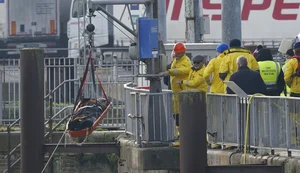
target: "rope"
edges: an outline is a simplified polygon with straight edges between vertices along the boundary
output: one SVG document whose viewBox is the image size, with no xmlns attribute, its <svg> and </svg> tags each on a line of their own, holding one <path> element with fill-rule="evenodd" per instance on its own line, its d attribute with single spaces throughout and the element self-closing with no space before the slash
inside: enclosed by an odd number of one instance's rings
<svg viewBox="0 0 300 173">
<path fill-rule="evenodd" d="M 104 96 L 107 102 L 108 105 L 109 101 L 109 100 L 103 87 L 100 79 L 98 73 L 98 71 L 96 71 L 96 75 L 100 88 L 101 89 Z M 94 68 L 94 62 L 92 62 L 92 68 Z"/>
<path fill-rule="evenodd" d="M 52 153 L 46 164 L 41 172 L 41 173 L 45 173 L 44 172 L 49 164 L 55 153 L 58 147 L 61 142 L 67 131 L 68 130 L 65 130 L 58 143 Z"/>
<path fill-rule="evenodd" d="M 85 70 L 83 79 L 81 83 L 80 87 L 78 91 L 74 105 L 73 111 L 74 111 L 78 102 L 79 98 L 80 97 L 81 97 L 83 92 L 83 88 L 85 84 L 88 72 L 88 66 L 91 60 L 91 59 L 92 54 L 90 50 L 89 54 L 88 59 L 87 61 Z"/>
<path fill-rule="evenodd" d="M 249 132 L 247 131 L 249 131 L 248 126 L 249 128 L 249 120 L 250 108 L 251 100 L 256 96 L 265 96 L 264 95 L 259 93 L 252 95 L 249 99 L 247 105 L 247 110 L 246 125 L 245 133 L 244 144 L 244 158 L 243 160 L 245 165 L 246 163 L 246 159 L 247 145 Z"/>
</svg>

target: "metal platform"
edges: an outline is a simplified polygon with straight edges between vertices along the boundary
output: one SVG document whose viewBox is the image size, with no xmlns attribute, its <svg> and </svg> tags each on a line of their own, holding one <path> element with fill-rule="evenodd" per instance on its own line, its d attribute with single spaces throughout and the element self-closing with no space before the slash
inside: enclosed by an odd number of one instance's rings
<svg viewBox="0 0 300 173">
<path fill-rule="evenodd" d="M 120 150 L 120 146 L 116 143 L 114 142 L 109 142 L 111 143 L 105 142 L 107 143 L 92 143 L 84 144 L 81 146 L 79 146 L 75 144 L 62 144 L 58 145 L 58 149 L 57 147 L 56 153 L 115 153 L 119 154 Z M 57 145 L 58 144 L 45 144 L 44 147 L 45 149 L 45 153 L 52 153 L 56 147 Z"/>
</svg>

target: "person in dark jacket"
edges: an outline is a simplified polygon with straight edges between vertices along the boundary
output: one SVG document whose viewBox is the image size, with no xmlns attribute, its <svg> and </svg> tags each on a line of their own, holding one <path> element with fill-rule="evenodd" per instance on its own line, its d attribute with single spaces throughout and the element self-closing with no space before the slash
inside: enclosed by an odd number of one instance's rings
<svg viewBox="0 0 300 173">
<path fill-rule="evenodd" d="M 274 62 L 272 54 L 270 49 L 262 48 L 259 52 L 257 56 L 257 60 L 260 67 L 260 74 L 266 85 L 266 91 L 265 95 L 272 96 L 280 96 L 280 95 L 284 90 L 285 85 L 284 76 L 281 66 L 279 62 Z"/>
<path fill-rule="evenodd" d="M 232 74 L 229 80 L 235 82 L 246 94 L 251 95 L 258 93 L 264 94 L 266 89 L 266 86 L 264 82 L 259 73 L 259 72 L 251 70 L 248 66 L 248 63 L 246 58 L 242 56 L 239 56 L 237 60 L 238 71 Z M 228 86 L 227 89 L 227 93 L 230 94 L 235 94 Z"/>
<path fill-rule="evenodd" d="M 165 85 L 168 86 L 168 89 L 171 90 L 170 76 L 164 76 L 163 79 Z M 169 64 L 168 64 L 166 68 L 167 68 L 167 70 L 171 69 L 172 62 Z"/>
</svg>

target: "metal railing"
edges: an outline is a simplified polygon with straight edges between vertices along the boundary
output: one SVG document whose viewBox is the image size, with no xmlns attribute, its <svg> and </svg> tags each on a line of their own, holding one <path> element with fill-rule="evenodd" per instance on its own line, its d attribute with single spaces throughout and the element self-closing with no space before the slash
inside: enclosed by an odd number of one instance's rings
<svg viewBox="0 0 300 173">
<path fill-rule="evenodd" d="M 116 54 L 113 54 L 108 57 L 104 56 L 103 59 L 96 64 L 96 72 L 99 76 L 108 97 L 113 103 L 113 109 L 109 112 L 101 125 L 106 128 L 124 128 L 125 125 L 123 91 L 123 84 L 128 82 L 133 81 L 133 77 L 118 78 L 119 75 L 133 75 L 138 71 L 137 64 L 120 55 L 116 58 L 111 58 Z M 52 91 L 56 90 L 56 92 L 52 94 L 52 100 L 53 112 L 54 114 L 64 107 L 74 103 L 74 99 L 77 93 L 80 83 L 79 77 L 81 77 L 85 67 L 83 58 L 56 58 L 45 58 L 45 92 L 50 94 L 47 95 L 49 98 Z M 0 59 L 1 83 L 0 93 L 4 93 L 0 97 L 3 100 L 1 109 L 4 111 L 0 111 L 0 123 L 8 125 L 19 118 L 20 106 L 19 102 L 20 98 L 20 85 L 19 80 L 20 78 L 19 59 Z M 101 89 L 98 87 L 95 94 L 93 90 L 91 79 L 88 78 L 84 92 L 85 96 L 101 96 Z M 45 114 L 49 115 L 49 111 L 50 98 L 45 103 Z M 64 116 L 56 118 L 62 118 Z"/>
<path fill-rule="evenodd" d="M 132 83 L 124 84 L 125 93 L 124 97 L 125 97 L 126 132 L 126 133 L 131 134 L 138 145 L 141 145 L 153 142 L 156 142 L 169 144 L 169 142 L 174 141 L 174 129 L 175 125 L 173 120 L 171 108 L 172 106 L 172 92 L 167 90 L 162 93 L 149 93 L 149 90 L 145 89 L 137 89 Z M 159 107 L 151 107 L 150 101 L 156 102 Z"/>
<path fill-rule="evenodd" d="M 207 111 L 208 124 L 207 129 L 210 133 L 215 133 L 214 137 L 209 136 L 209 141 L 223 146 L 227 145 L 242 148 L 246 146 L 255 150 L 259 149 L 268 150 L 272 153 L 286 151 L 288 156 L 290 156 L 292 151 L 300 151 L 300 140 L 299 136 L 300 120 L 300 108 L 297 107 L 300 103 L 300 98 L 278 97 L 258 96 L 254 96 L 249 100 L 245 101 L 234 95 L 218 95 L 208 94 Z M 248 128 L 248 134 L 246 131 Z"/>
<path fill-rule="evenodd" d="M 7 127 L 8 137 L 8 153 L 4 158 L 6 159 L 7 157 L 7 165 L 8 169 L 3 171 L 5 173 L 10 173 L 11 168 L 12 168 L 21 161 L 21 157 L 20 157 L 17 159 L 11 164 L 11 155 L 13 155 L 21 145 L 21 143 L 20 143 L 15 147 L 11 150 L 11 136 L 10 132 L 11 128 L 17 124 L 21 119 L 22 118 L 20 118 Z M 45 133 L 44 137 L 49 140 L 51 140 L 51 135 L 53 131 L 54 131 L 61 125 L 65 122 L 67 121 L 71 114 L 69 112 L 68 115 L 61 119 L 54 127 L 50 126 L 48 132 Z M 54 115 L 50 117 L 50 119 L 45 122 L 44 125 L 45 126 L 49 124 L 58 116 L 68 110 L 68 111 L 72 110 L 73 106 L 67 106 L 62 109 Z"/>
<path fill-rule="evenodd" d="M 300 107 L 296 106 L 300 104 L 300 98 L 280 97 L 258 96 L 251 96 L 247 99 L 242 99 L 235 95 L 207 94 L 207 131 L 209 135 L 209 142 L 219 144 L 224 147 L 227 146 L 237 146 L 241 151 L 246 148 L 248 151 L 267 150 L 274 154 L 276 152 L 287 151 L 287 155 L 291 156 L 291 151 L 300 151 Z M 149 93 L 149 88 L 139 88 L 130 83 L 124 85 L 125 108 L 126 122 L 126 132 L 132 135 L 137 144 L 143 144 L 143 142 L 149 142 L 162 141 L 169 142 L 175 140 L 174 129 L 175 124 L 172 114 L 172 92 L 166 89 L 161 93 Z M 159 101 L 158 107 L 154 108 L 150 108 L 150 103 L 151 97 L 156 97 Z M 159 116 L 153 116 L 153 109 L 158 109 Z M 159 120 L 152 119 L 148 117 L 159 117 Z M 161 134 L 158 136 L 154 135 Z"/>
</svg>

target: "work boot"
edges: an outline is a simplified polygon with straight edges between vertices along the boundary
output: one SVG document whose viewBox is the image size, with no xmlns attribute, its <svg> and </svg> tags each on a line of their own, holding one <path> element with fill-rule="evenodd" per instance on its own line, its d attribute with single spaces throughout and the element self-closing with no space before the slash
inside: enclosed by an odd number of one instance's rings
<svg viewBox="0 0 300 173">
<path fill-rule="evenodd" d="M 173 147 L 179 147 L 180 145 L 179 137 L 180 138 L 179 126 L 176 126 L 175 133 L 176 141 L 172 143 Z"/>
<path fill-rule="evenodd" d="M 172 143 L 173 147 L 179 147 L 180 145 L 180 141 L 178 140 Z"/>
<path fill-rule="evenodd" d="M 180 126 L 176 126 L 177 136 L 178 140 L 180 135 L 179 127 Z"/>
</svg>

